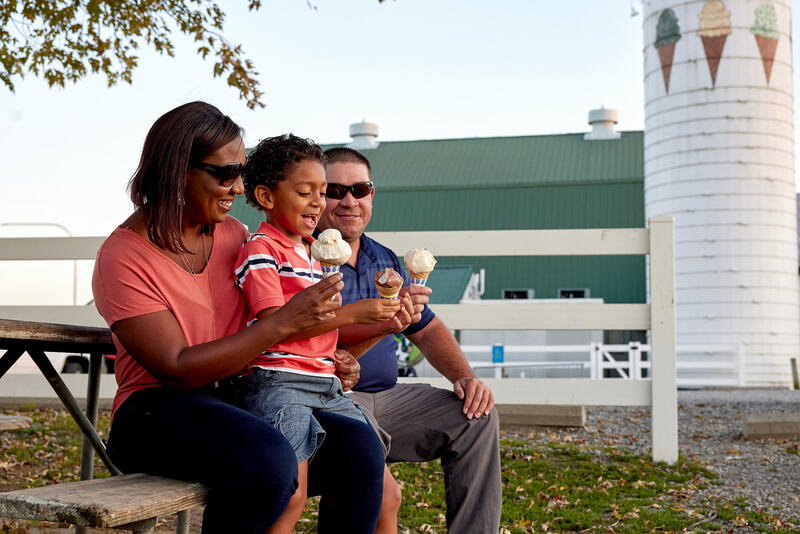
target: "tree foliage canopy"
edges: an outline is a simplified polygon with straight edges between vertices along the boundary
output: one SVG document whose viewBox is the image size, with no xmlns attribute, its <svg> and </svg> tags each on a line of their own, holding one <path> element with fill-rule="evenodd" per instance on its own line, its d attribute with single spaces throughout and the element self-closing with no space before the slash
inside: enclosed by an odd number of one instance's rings
<svg viewBox="0 0 800 534">
<path fill-rule="evenodd" d="M 228 84 L 236 89 L 249 108 L 264 107 L 253 62 L 245 57 L 241 45 L 232 45 L 222 35 L 225 13 L 215 2 L 210 0 L 1 0 L 0 5 L 0 81 L 13 92 L 15 87 L 14 81 L 28 73 L 43 77 L 51 87 L 76 82 L 90 73 L 102 73 L 110 87 L 122 81 L 132 83 L 132 73 L 138 63 L 138 48 L 151 45 L 157 52 L 174 57 L 173 32 L 177 31 L 191 36 L 196 44 L 198 54 L 204 58 L 214 56 L 213 77 L 225 77 Z M 261 0 L 247 0 L 250 11 L 260 9 Z"/>
</svg>

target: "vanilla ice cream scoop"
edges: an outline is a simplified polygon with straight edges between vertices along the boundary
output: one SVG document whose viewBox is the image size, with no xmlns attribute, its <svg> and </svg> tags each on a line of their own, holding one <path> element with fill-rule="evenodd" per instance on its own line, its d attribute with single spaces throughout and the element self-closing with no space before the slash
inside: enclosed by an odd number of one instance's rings
<svg viewBox="0 0 800 534">
<path fill-rule="evenodd" d="M 697 34 L 702 37 L 711 37 L 726 36 L 732 33 L 731 23 L 730 19 L 731 15 L 730 11 L 726 10 L 723 2 L 719 0 L 709 0 L 703 7 L 698 15 L 699 21 L 699 27 Z"/>
<path fill-rule="evenodd" d="M 311 252 L 313 257 L 322 263 L 332 265 L 342 265 L 348 261 L 352 252 L 348 243 L 344 241 L 339 231 L 331 228 L 320 233 L 318 237 L 311 245 Z"/>
<path fill-rule="evenodd" d="M 434 257 L 430 251 L 426 249 L 419 249 L 415 248 L 410 250 L 405 254 L 404 259 L 405 265 L 410 274 L 412 284 L 425 285 L 430 272 L 432 272 L 436 263 L 437 263 Z"/>
<path fill-rule="evenodd" d="M 339 231 L 335 229 L 327 229 L 319 234 L 318 238 L 311 244 L 311 251 L 312 257 L 320 262 L 321 268 L 323 273 L 323 277 L 327 277 L 339 271 L 340 266 L 348 261 L 352 252 L 348 243 L 344 241 Z"/>
</svg>

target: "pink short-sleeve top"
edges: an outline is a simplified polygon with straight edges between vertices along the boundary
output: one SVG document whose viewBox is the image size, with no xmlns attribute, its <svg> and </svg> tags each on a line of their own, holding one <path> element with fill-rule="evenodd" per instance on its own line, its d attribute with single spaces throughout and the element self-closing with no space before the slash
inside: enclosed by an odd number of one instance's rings
<svg viewBox="0 0 800 534">
<path fill-rule="evenodd" d="M 108 237 L 98 251 L 92 281 L 92 286 L 96 307 L 109 326 L 121 320 L 166 310 L 173 314 L 190 346 L 199 344 L 230 335 L 244 328 L 247 316 L 247 308 L 233 276 L 233 266 L 240 248 L 248 235 L 246 228 L 234 218 L 228 217 L 214 228 L 214 242 L 207 265 L 202 273 L 192 274 L 179 266 L 135 232 L 120 226 Z M 121 404 L 136 390 L 163 385 L 133 358 L 113 335 L 117 353 L 115 371 L 118 388 L 112 407 L 112 417 Z"/>
</svg>

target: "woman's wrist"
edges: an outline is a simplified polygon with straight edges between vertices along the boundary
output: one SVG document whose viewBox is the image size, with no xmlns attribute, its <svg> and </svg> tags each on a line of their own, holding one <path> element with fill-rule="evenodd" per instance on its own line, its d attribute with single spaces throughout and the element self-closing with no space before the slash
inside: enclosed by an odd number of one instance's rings
<svg viewBox="0 0 800 534">
<path fill-rule="evenodd" d="M 274 339 L 268 344 L 271 345 L 280 342 L 281 340 L 304 329 L 298 323 L 295 317 L 284 317 L 285 313 L 282 313 L 283 307 L 271 314 L 258 320 L 253 326 L 257 326 L 264 330 L 264 336 Z"/>
</svg>

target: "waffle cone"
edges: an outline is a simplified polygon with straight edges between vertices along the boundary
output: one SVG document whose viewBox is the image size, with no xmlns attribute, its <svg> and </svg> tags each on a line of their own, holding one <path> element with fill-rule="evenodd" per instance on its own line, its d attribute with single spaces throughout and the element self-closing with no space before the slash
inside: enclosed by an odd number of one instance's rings
<svg viewBox="0 0 800 534">
<path fill-rule="evenodd" d="M 778 39 L 770 38 L 755 34 L 755 38 L 758 45 L 767 82 L 769 85 L 770 78 L 775 56 Z"/>
<path fill-rule="evenodd" d="M 378 292 L 382 298 L 392 299 L 396 299 L 399 293 L 400 288 L 390 288 L 378 287 Z"/>
<path fill-rule="evenodd" d="M 669 92 L 669 85 L 675 47 L 675 43 L 673 42 L 657 47 L 663 77 L 666 94 Z"/>
<path fill-rule="evenodd" d="M 421 279 L 426 279 L 430 276 L 430 271 L 428 272 L 424 272 L 420 273 L 416 272 L 411 272 L 410 275 L 412 278 Z"/>
<path fill-rule="evenodd" d="M 721 35 L 712 37 L 704 36 L 701 37 L 704 48 L 705 55 L 707 60 L 712 81 L 712 87 L 715 86 L 716 76 L 723 50 L 728 35 Z"/>
<path fill-rule="evenodd" d="M 326 278 L 340 271 L 340 264 L 334 264 L 326 262 L 320 261 L 320 266 L 322 273 L 323 278 Z"/>
</svg>

